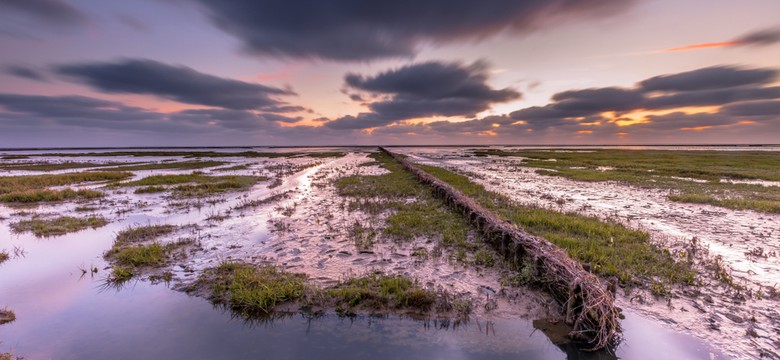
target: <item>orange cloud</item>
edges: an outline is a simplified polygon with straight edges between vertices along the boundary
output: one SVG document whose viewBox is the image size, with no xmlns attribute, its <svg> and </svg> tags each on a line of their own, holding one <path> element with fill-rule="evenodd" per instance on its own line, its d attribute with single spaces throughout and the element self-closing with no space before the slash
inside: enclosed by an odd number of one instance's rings
<svg viewBox="0 0 780 360">
<path fill-rule="evenodd" d="M 718 42 L 708 43 L 696 44 L 678 47 L 662 50 L 659 52 L 670 52 L 685 51 L 712 48 L 727 47 L 740 45 L 744 42 L 735 40 L 733 41 Z"/>
<path fill-rule="evenodd" d="M 591 134 L 594 132 L 591 130 L 580 130 L 576 132 L 579 134 Z"/>
<path fill-rule="evenodd" d="M 713 126 L 699 126 L 697 127 L 690 127 L 680 128 L 680 130 L 687 131 L 700 131 L 708 129 L 713 128 Z"/>
</svg>

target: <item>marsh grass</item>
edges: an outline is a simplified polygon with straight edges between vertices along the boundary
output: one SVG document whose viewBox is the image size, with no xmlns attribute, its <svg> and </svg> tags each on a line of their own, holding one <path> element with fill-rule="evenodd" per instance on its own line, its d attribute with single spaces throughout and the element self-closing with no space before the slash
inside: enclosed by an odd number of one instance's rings
<svg viewBox="0 0 780 360">
<path fill-rule="evenodd" d="M 6 308 L 2 308 L 4 309 L 0 309 L 0 325 L 8 323 L 13 322 L 16 318 L 14 311 Z"/>
<path fill-rule="evenodd" d="M 17 203 L 53 202 L 63 201 L 77 199 L 89 200 L 103 197 L 105 194 L 99 191 L 93 190 L 74 190 L 69 188 L 62 190 L 50 190 L 46 189 L 40 190 L 28 190 L 0 195 L 0 202 Z"/>
<path fill-rule="evenodd" d="M 104 182 L 124 180 L 133 175 L 127 172 L 81 172 L 79 173 L 55 174 L 20 176 L 6 176 L 0 177 L 0 202 L 22 203 L 37 202 L 49 202 L 76 199 L 92 199 L 104 196 L 100 191 L 83 189 L 75 190 L 69 188 L 61 190 L 53 190 L 48 187 L 69 185 L 88 182 Z"/>
<path fill-rule="evenodd" d="M 37 237 L 45 237 L 62 235 L 73 232 L 77 232 L 89 228 L 96 229 L 107 225 L 108 221 L 103 216 L 74 217 L 70 216 L 62 216 L 50 219 L 40 218 L 35 218 L 28 220 L 24 220 L 10 224 L 11 230 L 17 233 L 27 232 L 31 232 Z"/>
<path fill-rule="evenodd" d="M 167 224 L 157 224 L 151 225 L 130 227 L 119 232 L 116 237 L 115 243 L 121 245 L 136 243 L 155 240 L 163 236 L 169 235 L 178 229 L 178 226 Z"/>
<path fill-rule="evenodd" d="M 10 255 L 7 251 L 3 249 L 4 250 L 0 250 L 0 264 L 10 259 Z"/>
<path fill-rule="evenodd" d="M 435 292 L 422 288 L 417 281 L 401 276 L 389 275 L 379 272 L 371 272 L 363 276 L 351 277 L 329 288 L 319 288 L 311 284 L 305 275 L 290 273 L 269 265 L 257 267 L 249 264 L 234 262 L 223 262 L 218 267 L 206 270 L 199 280 L 199 285 L 204 285 L 209 289 L 212 302 L 226 305 L 232 310 L 245 316 L 267 316 L 280 305 L 295 303 L 302 307 L 333 307 L 341 314 L 352 314 L 360 309 L 371 311 L 398 309 L 407 309 L 419 311 L 428 311 L 437 300 Z"/>
<path fill-rule="evenodd" d="M 437 300 L 434 292 L 423 289 L 417 281 L 400 275 L 388 275 L 378 271 L 372 271 L 365 275 L 358 277 L 349 278 L 326 290 L 328 296 L 336 302 L 337 311 L 351 313 L 353 308 L 360 307 L 367 309 L 395 309 L 408 308 L 426 311 L 430 309 Z"/>
<path fill-rule="evenodd" d="M 196 158 L 219 158 L 232 157 L 255 158 L 276 158 L 299 157 L 327 158 L 332 157 L 341 157 L 346 154 L 342 152 L 315 152 L 311 153 L 291 152 L 284 153 L 247 151 L 239 152 L 199 151 L 115 151 L 111 152 L 66 153 L 53 153 L 30 155 L 26 156 L 67 157 L 111 157 L 122 156 L 145 157 L 173 157 Z"/>
<path fill-rule="evenodd" d="M 533 234 L 543 237 L 564 249 L 575 259 L 590 266 L 595 273 L 606 277 L 615 276 L 624 284 L 644 286 L 655 281 L 661 281 L 680 284 L 694 284 L 696 280 L 696 273 L 688 261 L 676 261 L 668 249 L 662 248 L 653 243 L 648 233 L 628 228 L 614 220 L 582 215 L 572 212 L 565 213 L 531 205 L 520 204 L 511 200 L 507 196 L 486 190 L 483 186 L 472 182 L 466 177 L 438 167 L 418 165 L 423 170 L 456 188 L 483 206 L 507 220 Z"/>
<path fill-rule="evenodd" d="M 18 163 L 0 164 L 0 169 L 16 171 L 53 171 L 73 169 L 93 168 L 97 168 L 126 165 L 135 163 L 120 162 L 104 163 L 76 162 L 61 162 L 57 163 L 35 162 L 26 162 L 24 163 Z M 106 170 L 114 170 L 112 169 L 103 169 Z"/>
<path fill-rule="evenodd" d="M 278 304 L 302 300 L 309 287 L 305 276 L 282 271 L 272 266 L 265 266 L 257 268 L 247 264 L 232 262 L 224 262 L 208 273 L 215 277 L 211 280 L 212 301 L 225 304 L 235 311 L 246 315 L 261 314 L 269 314 Z"/>
<path fill-rule="evenodd" d="M 184 162 L 166 162 L 146 164 L 121 166 L 102 169 L 104 171 L 131 171 L 154 170 L 193 170 L 219 166 L 226 164 L 225 162 L 217 161 L 186 161 Z"/>
<path fill-rule="evenodd" d="M 123 284 L 133 277 L 143 272 L 144 269 L 161 267 L 167 264 L 179 250 L 196 243 L 194 239 L 181 239 L 177 241 L 163 244 L 155 240 L 161 236 L 173 232 L 175 228 L 171 228 L 166 225 L 150 225 L 152 226 L 139 227 L 126 230 L 118 234 L 111 249 L 106 252 L 104 257 L 112 262 L 112 271 L 107 280 L 108 286 L 114 286 Z M 153 240 L 153 242 L 145 244 L 136 244 L 137 242 Z M 184 256 L 184 252 L 180 251 L 178 256 Z"/>
<path fill-rule="evenodd" d="M 115 184 L 115 186 L 128 187 L 140 187 L 134 191 L 139 194 L 170 191 L 174 197 L 200 197 L 209 196 L 229 191 L 249 188 L 258 182 L 268 180 L 264 177 L 252 176 L 211 176 L 196 172 L 189 174 L 167 175 L 155 175 L 146 177 L 138 180 Z M 166 187 L 169 185 L 174 185 L 176 186 Z"/>
<path fill-rule="evenodd" d="M 442 201 L 434 197 L 429 190 L 417 182 L 416 178 L 385 153 L 374 153 L 369 156 L 390 172 L 382 175 L 358 175 L 343 177 L 335 180 L 334 185 L 339 196 L 349 197 L 348 210 L 358 210 L 371 214 L 389 213 L 385 227 L 381 229 L 383 234 L 399 241 L 407 241 L 419 237 L 439 239 L 447 246 L 463 249 L 470 252 L 476 249 L 477 245 L 470 241 L 468 236 L 470 227 L 460 214 L 452 210 Z"/>
<path fill-rule="evenodd" d="M 780 181 L 780 154 L 775 152 L 741 151 L 686 151 L 598 149 L 591 152 L 525 151 L 510 152 L 498 150 L 481 150 L 474 152 L 479 155 L 512 156 L 525 157 L 521 165 L 541 169 L 536 172 L 543 175 L 565 177 L 573 180 L 594 182 L 605 181 L 616 181 L 647 188 L 670 189 L 669 201 L 700 203 L 735 209 L 747 209 L 770 213 L 780 213 L 780 187 L 734 183 L 721 180 L 753 180 Z"/>
</svg>

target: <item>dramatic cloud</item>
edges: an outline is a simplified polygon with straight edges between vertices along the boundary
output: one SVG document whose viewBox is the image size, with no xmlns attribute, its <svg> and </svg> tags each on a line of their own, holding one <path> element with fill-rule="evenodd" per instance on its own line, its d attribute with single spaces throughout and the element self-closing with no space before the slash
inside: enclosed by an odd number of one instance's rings
<svg viewBox="0 0 780 360">
<path fill-rule="evenodd" d="M 780 100 L 776 100 L 772 101 L 757 101 L 737 103 L 724 106 L 720 112 L 733 116 L 774 116 L 780 118 Z M 780 96 L 776 97 L 780 99 Z"/>
<path fill-rule="evenodd" d="M 37 70 L 26 66 L 16 65 L 12 65 L 4 68 L 3 72 L 7 74 L 27 79 L 39 81 L 46 81 L 45 77 Z"/>
<path fill-rule="evenodd" d="M 777 79 L 779 72 L 775 69 L 748 69 L 736 66 L 713 66 L 692 71 L 669 75 L 657 76 L 643 81 L 639 83 L 640 87 L 646 91 L 686 91 L 716 89 L 728 88 L 746 85 L 753 85 L 770 83 Z"/>
<path fill-rule="evenodd" d="M 63 119 L 77 122 L 89 119 L 108 121 L 145 120 L 163 118 L 159 113 L 149 112 L 140 108 L 127 106 L 121 103 L 81 96 L 51 96 L 8 94 L 0 94 L 0 106 L 5 109 L 7 113 L 30 116 L 46 119 Z"/>
<path fill-rule="evenodd" d="M 57 66 L 56 72 L 89 85 L 98 90 L 110 93 L 127 93 L 152 95 L 184 103 L 213 106 L 236 110 L 262 109 L 286 105 L 272 96 L 295 95 L 291 90 L 282 89 L 204 74 L 188 67 L 169 65 L 151 60 L 135 59 L 128 59 L 114 62 L 77 64 Z"/>
<path fill-rule="evenodd" d="M 424 44 L 436 44 L 478 40 L 504 32 L 521 33 L 575 19 L 609 16 L 623 11 L 635 2 L 623 0 L 502 0 L 477 2 L 469 0 L 433 0 L 423 1 L 401 0 L 382 2 L 355 0 L 329 1 L 291 0 L 238 1 L 195 0 L 200 3 L 218 27 L 240 39 L 249 52 L 263 55 L 357 61 L 389 57 L 411 56 Z"/>
<path fill-rule="evenodd" d="M 726 41 L 705 43 L 689 45 L 667 49 L 661 52 L 673 52 L 680 51 L 697 50 L 710 48 L 727 47 L 752 46 L 758 47 L 767 46 L 780 42 L 780 27 L 774 27 L 749 33 L 734 39 Z"/>
<path fill-rule="evenodd" d="M 661 110 L 688 107 L 716 106 L 743 101 L 780 99 L 780 87 L 764 86 L 777 79 L 778 71 L 774 69 L 761 68 L 751 69 L 733 66 L 715 66 L 681 73 L 656 76 L 640 82 L 634 88 L 619 88 L 613 87 L 565 91 L 552 96 L 553 102 L 545 106 L 525 108 L 511 113 L 512 118 L 540 124 L 546 122 L 591 117 L 606 112 L 624 113 L 634 110 Z"/>
<path fill-rule="evenodd" d="M 522 94 L 511 88 L 497 90 L 490 87 L 487 83 L 489 77 L 487 65 L 482 62 L 466 65 L 459 63 L 432 62 L 410 65 L 387 71 L 371 77 L 348 73 L 345 78 L 346 85 L 355 90 L 369 93 L 382 99 L 368 104 L 371 113 L 363 113 L 356 117 L 348 116 L 329 122 L 328 127 L 345 129 L 350 128 L 367 128 L 385 125 L 400 120 L 434 116 L 473 116 L 477 113 L 489 109 L 492 104 L 505 102 L 520 98 Z"/>
<path fill-rule="evenodd" d="M 87 17 L 79 10 L 65 2 L 60 0 L 0 0 L 0 12 L 10 16 L 22 15 L 38 20 L 43 24 L 67 25 L 67 26 L 80 24 L 86 21 Z"/>
</svg>

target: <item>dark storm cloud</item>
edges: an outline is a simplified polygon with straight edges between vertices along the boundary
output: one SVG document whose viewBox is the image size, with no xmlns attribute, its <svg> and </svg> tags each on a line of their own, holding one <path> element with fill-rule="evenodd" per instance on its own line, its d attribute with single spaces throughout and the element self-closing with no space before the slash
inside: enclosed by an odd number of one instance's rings
<svg viewBox="0 0 780 360">
<path fill-rule="evenodd" d="M 646 91 L 689 91 L 718 89 L 748 85 L 756 85 L 769 83 L 775 80 L 778 75 L 778 71 L 774 69 L 761 68 L 757 69 L 748 69 L 736 66 L 715 66 L 671 75 L 663 75 L 650 78 L 639 83 L 639 86 Z"/>
<path fill-rule="evenodd" d="M 620 12 L 631 6 L 636 1 L 614 0 L 494 0 L 483 1 L 461 0 L 433 0 L 421 1 L 407 0 L 385 1 L 346 0 L 336 1 L 286 0 L 241 1 L 195 0 L 200 3 L 217 26 L 240 39 L 248 51 L 256 54 L 303 58 L 318 58 L 335 60 L 358 61 L 389 57 L 404 57 L 414 55 L 421 45 L 480 40 L 502 32 L 523 33 L 569 20 L 609 16 Z"/>
<path fill-rule="evenodd" d="M 727 105 L 723 107 L 721 111 L 722 113 L 734 116 L 771 116 L 780 117 L 780 100 L 774 100 L 772 101 L 757 101 L 737 103 Z"/>
<path fill-rule="evenodd" d="M 494 103 L 500 103 L 520 98 L 521 94 L 514 89 L 508 88 L 497 90 L 488 85 L 488 68 L 485 63 L 479 62 L 469 65 L 431 61 L 407 66 L 383 72 L 377 75 L 368 77 L 355 74 L 347 74 L 345 78 L 346 85 L 355 90 L 367 92 L 384 99 L 367 104 L 372 113 L 363 113 L 356 117 L 350 116 L 337 119 L 327 125 L 333 128 L 367 128 L 385 125 L 401 120 L 435 116 L 471 116 L 487 109 Z"/>
<path fill-rule="evenodd" d="M 215 76 L 199 72 L 189 67 L 170 65 L 151 60 L 139 59 L 127 59 L 114 62 L 73 64 L 57 66 L 55 70 L 59 73 L 89 85 L 98 90 L 110 93 L 127 93 L 152 95 L 184 103 L 213 106 L 236 110 L 260 109 L 271 107 L 284 106 L 284 102 L 277 100 L 272 96 L 295 95 L 291 90 L 282 89 Z"/>
<path fill-rule="evenodd" d="M 28 16 L 37 20 L 46 25 L 52 24 L 61 25 L 77 25 L 85 22 L 87 18 L 86 15 L 76 8 L 61 0 L 0 0 L 0 11 L 9 15 L 17 14 Z"/>
<path fill-rule="evenodd" d="M 766 46 L 774 44 L 780 42 L 780 27 L 773 27 L 775 28 L 764 29 L 746 34 L 734 40 L 738 45 L 743 46 Z"/>
<path fill-rule="evenodd" d="M 323 136 L 331 134 L 330 129 L 305 127 L 296 130 L 280 126 L 279 122 L 295 122 L 301 119 L 268 113 L 256 113 L 249 111 L 218 109 L 185 110 L 173 113 L 162 113 L 125 105 L 117 102 L 81 96 L 45 96 L 10 94 L 0 94 L 0 130 L 9 129 L 16 131 L 63 129 L 83 129 L 87 131 L 118 131 L 154 133 L 161 136 L 167 134 L 173 138 L 198 134 L 215 134 L 223 133 L 246 138 L 252 134 L 264 134 L 270 136 L 289 136 L 296 139 L 310 138 L 319 134 Z"/>
<path fill-rule="evenodd" d="M 37 70 L 30 67 L 19 65 L 9 65 L 2 69 L 4 73 L 22 78 L 39 81 L 46 81 L 45 77 L 42 73 Z"/>
<path fill-rule="evenodd" d="M 682 92 L 669 95 L 660 96 L 649 98 L 642 104 L 637 104 L 637 108 L 654 109 L 665 109 L 690 106 L 716 106 L 741 101 L 772 99 L 780 98 L 780 87 L 740 87 L 723 89 L 698 91 Z"/>
<path fill-rule="evenodd" d="M 685 107 L 706 106 L 718 106 L 743 101 L 780 99 L 780 87 L 769 87 L 765 85 L 775 80 L 779 71 L 762 67 L 752 69 L 733 66 L 716 66 L 682 73 L 657 76 L 640 82 L 633 88 L 608 87 L 565 91 L 553 95 L 551 104 L 531 107 L 514 111 L 510 115 L 513 119 L 542 124 L 560 125 L 559 120 L 594 117 L 604 112 L 626 113 L 635 110 L 662 110 Z"/>
<path fill-rule="evenodd" d="M 566 91 L 555 94 L 552 98 L 556 105 L 556 109 L 576 113 L 583 113 L 588 114 L 606 111 L 622 111 L 635 108 L 637 104 L 641 104 L 644 99 L 643 95 L 633 90 L 613 87 L 601 88 Z"/>
<path fill-rule="evenodd" d="M 8 113 L 25 115 L 49 119 L 71 119 L 75 121 L 81 121 L 85 119 L 92 119 L 104 121 L 118 121 L 152 119 L 162 119 L 161 114 L 135 107 L 127 106 L 121 103 L 81 96 L 50 96 L 7 94 L 0 94 L 0 105 Z"/>
</svg>

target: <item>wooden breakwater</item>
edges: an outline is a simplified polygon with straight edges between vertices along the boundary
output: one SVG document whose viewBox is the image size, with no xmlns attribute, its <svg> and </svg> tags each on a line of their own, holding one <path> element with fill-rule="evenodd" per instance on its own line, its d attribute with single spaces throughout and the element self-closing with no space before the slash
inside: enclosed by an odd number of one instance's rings
<svg viewBox="0 0 780 360">
<path fill-rule="evenodd" d="M 520 266 L 533 266 L 537 277 L 534 282 L 550 294 L 561 306 L 566 323 L 573 327 L 570 336 L 573 340 L 589 343 L 590 351 L 615 346 L 621 340 L 621 329 L 619 321 L 619 311 L 614 304 L 613 294 L 605 289 L 597 277 L 584 269 L 580 263 L 574 260 L 562 249 L 543 238 L 533 235 L 501 218 L 455 188 L 422 170 L 403 158 L 381 147 L 381 151 L 392 157 L 417 177 L 420 182 L 432 188 L 433 193 L 467 217 L 470 223 L 478 229 L 490 245 L 508 260 Z"/>
</svg>

